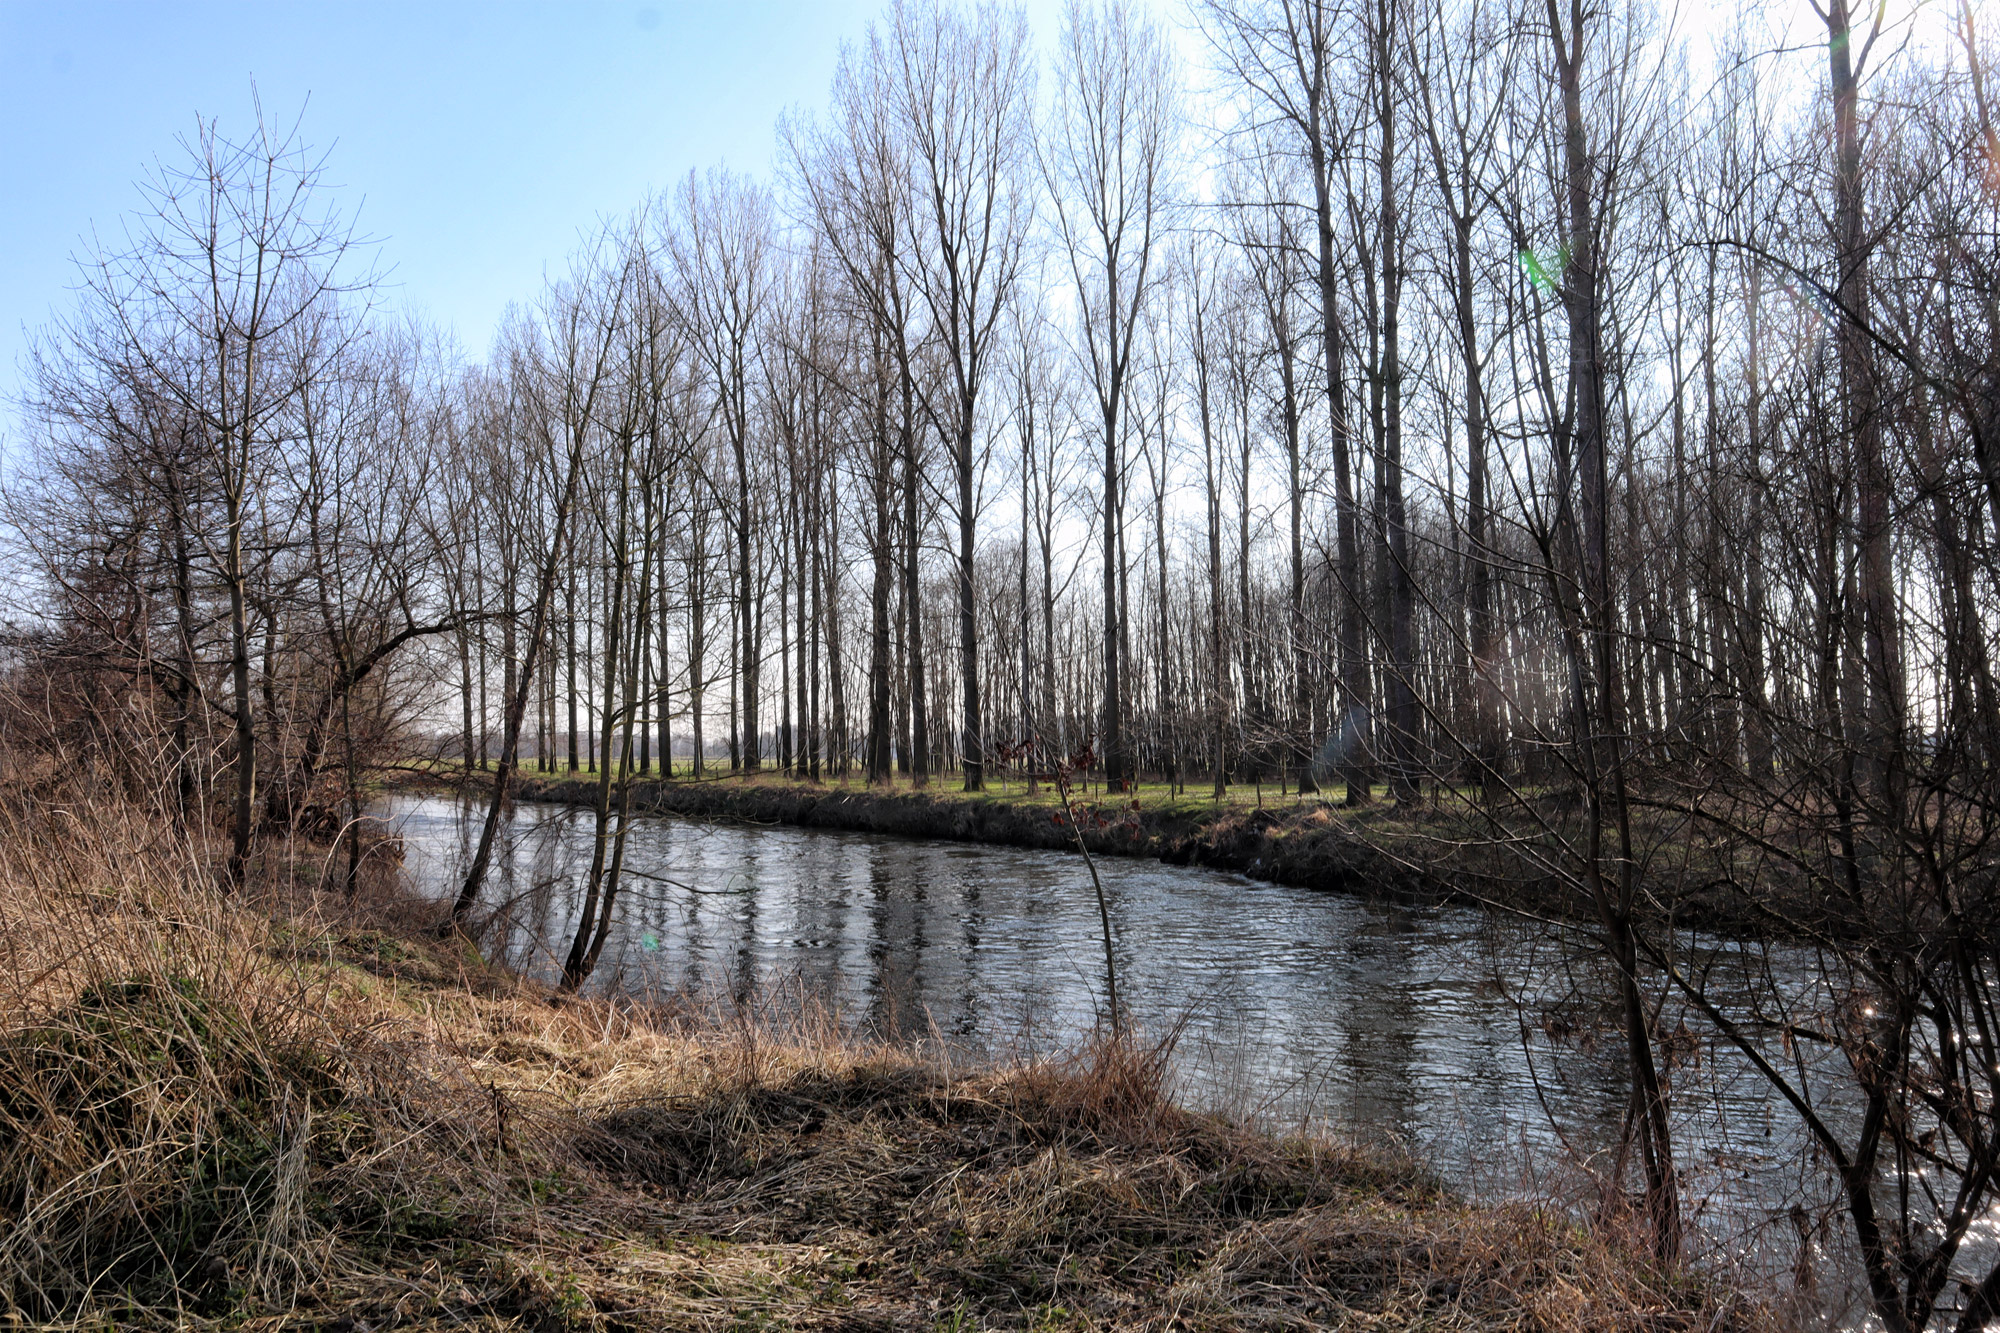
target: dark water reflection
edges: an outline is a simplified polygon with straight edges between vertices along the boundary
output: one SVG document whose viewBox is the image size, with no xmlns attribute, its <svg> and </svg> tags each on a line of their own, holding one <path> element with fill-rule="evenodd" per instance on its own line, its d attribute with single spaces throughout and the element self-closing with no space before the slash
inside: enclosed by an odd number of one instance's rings
<svg viewBox="0 0 2000 1333">
<path fill-rule="evenodd" d="M 1459 907 L 1409 909 L 1144 860 L 1103 862 L 1125 1002 L 1147 1031 L 1187 1022 L 1177 1065 L 1186 1099 L 1288 1125 L 1312 1122 L 1355 1136 L 1403 1143 L 1477 1190 L 1506 1192 L 1562 1158 L 1561 1144 L 1588 1154 L 1614 1143 L 1628 1095 L 1604 984 L 1547 935 Z M 1081 861 L 1065 854 L 771 827 L 714 826 L 652 816 L 634 821 L 619 917 L 592 986 L 643 997 L 684 993 L 742 1003 L 796 986 L 831 1003 L 846 1021 L 884 1036 L 945 1039 L 981 1057 L 1060 1047 L 1095 1023 L 1103 969 L 1095 906 Z M 1788 1263 L 1797 1246 L 1783 1211 L 1819 1178 L 1763 1083 L 1733 1053 L 1702 1043 L 1676 1076 L 1679 1145 L 1705 1225 L 1740 1250 L 1775 1235 Z M 484 904 L 497 909 L 490 941 L 515 967 L 553 978 L 573 929 L 590 842 L 589 815 L 525 804 L 513 813 Z M 442 896 L 453 886 L 478 828 L 450 800 L 397 798 L 387 811 L 406 839 L 409 871 Z"/>
</svg>

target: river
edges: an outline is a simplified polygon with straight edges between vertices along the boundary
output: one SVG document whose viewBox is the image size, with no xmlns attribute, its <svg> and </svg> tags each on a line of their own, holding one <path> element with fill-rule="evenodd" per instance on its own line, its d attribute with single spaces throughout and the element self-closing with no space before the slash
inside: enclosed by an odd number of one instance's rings
<svg viewBox="0 0 2000 1333">
<path fill-rule="evenodd" d="M 1157 1035 L 1184 1024 L 1174 1059 L 1179 1097 L 1282 1129 L 1304 1127 L 1405 1148 L 1471 1192 L 1486 1196 L 1574 1189 L 1576 1162 L 1613 1145 L 1628 1101 L 1621 1049 L 1603 975 L 1556 933 L 1463 907 L 1404 907 L 1140 859 L 1101 858 L 1123 999 L 1142 1030 Z M 1082 859 L 1060 853 L 766 826 L 718 826 L 648 815 L 634 820 L 617 920 L 591 987 L 647 999 L 679 995 L 733 1007 L 811 994 L 855 1028 L 892 1039 L 940 1040 L 976 1058 L 997 1058 L 1062 1048 L 1094 1025 L 1102 991 L 1102 946 L 1094 898 Z M 1713 1255 L 1786 1271 L 1800 1249 L 1791 1203 L 1825 1199 L 1826 1186 L 1788 1112 L 1740 1056 L 1693 1036 L 1676 1046 L 1673 1075 L 1678 1153 L 1698 1225 Z M 484 897 L 488 950 L 526 973 L 553 979 L 574 928 L 591 843 L 588 812 L 524 803 L 513 810 Z M 477 820 L 448 798 L 393 797 L 385 813 L 404 839 L 406 875 L 441 898 L 454 887 L 477 833 Z M 1755 946 L 1705 941 L 1719 973 L 1755 986 L 1773 973 L 1809 985 L 1805 961 Z"/>
</svg>

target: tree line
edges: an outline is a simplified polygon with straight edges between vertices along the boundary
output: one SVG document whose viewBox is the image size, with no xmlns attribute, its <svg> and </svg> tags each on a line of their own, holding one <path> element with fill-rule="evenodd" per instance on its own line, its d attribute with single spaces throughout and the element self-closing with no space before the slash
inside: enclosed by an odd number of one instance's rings
<svg viewBox="0 0 2000 1333">
<path fill-rule="evenodd" d="M 986 783 L 1088 766 L 1112 793 L 1146 780 L 1215 795 L 1247 783 L 1453 815 L 1452 832 L 1574 892 L 1612 969 L 1633 1082 L 1632 1161 L 1661 1255 L 1682 1245 L 1667 1075 L 1653 1021 L 1670 994 L 1759 1065 L 1834 1164 L 1877 1316 L 1891 1329 L 1983 1320 L 2000 1304 L 2000 1270 L 1968 1281 L 1952 1267 L 2000 1179 L 1992 851 L 2000 722 L 1991 663 L 2000 516 L 2000 136 L 1977 5 L 1909 17 L 1812 0 L 1810 33 L 1761 37 L 1748 12 L 1693 42 L 1640 0 L 1197 0 L 1181 15 L 1075 0 L 1044 54 L 1018 10 L 899 0 L 843 52 L 826 106 L 781 121 L 774 179 L 702 170 L 593 232 L 562 274 L 512 309 L 483 361 L 383 309 L 371 259 L 297 127 L 199 128 L 151 179 L 124 239 L 85 256 L 79 302 L 36 341 L 7 500 L 26 605 L 16 653 L 43 703 L 8 724 L 54 729 L 71 761 L 146 788 L 192 826 L 227 830 L 226 878 L 240 883 L 266 833 L 305 827 L 344 837 L 355 875 L 365 775 L 417 751 L 498 780 L 459 914 L 476 902 L 512 771 L 591 773 L 598 835 L 569 981 L 589 975 L 616 900 L 633 777 L 776 770 L 810 781 Z M 1835 1001 L 1809 1023 L 1708 993 L 1692 940 L 1650 923 L 1663 864 L 1816 941 Z M 1769 1054 L 1772 1030 L 1836 1048 L 1867 1110 L 1857 1126 L 1821 1120 L 1807 1067 Z"/>
</svg>

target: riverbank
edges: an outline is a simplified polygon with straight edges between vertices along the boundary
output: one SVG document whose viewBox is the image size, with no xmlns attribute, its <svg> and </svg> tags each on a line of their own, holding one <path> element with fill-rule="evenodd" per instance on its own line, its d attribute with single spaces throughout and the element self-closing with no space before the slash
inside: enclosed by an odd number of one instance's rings
<svg viewBox="0 0 2000 1333">
<path fill-rule="evenodd" d="M 467 941 L 434 936 L 435 911 L 379 873 L 350 902 L 274 872 L 251 893 L 218 894 L 194 850 L 133 811 L 13 795 L 0 814 L 0 1247 L 0 1310 L 20 1323 L 82 1327 L 387 1329 L 992 1328 L 1750 1329 L 1769 1324 L 1761 1308 L 1713 1284 L 1660 1274 L 1618 1242 L 1548 1210 L 1471 1207 L 1411 1165 L 1321 1139 L 1273 1138 L 1172 1104 L 1159 1050 L 1086 1044 L 1062 1058 L 1002 1069 L 957 1069 L 923 1052 L 861 1042 L 809 1011 L 748 1016 L 563 999 L 486 964 Z"/>
<path fill-rule="evenodd" d="M 1152 797 L 1079 796 L 1083 837 L 1094 855 L 1155 858 L 1171 864 L 1204 866 L 1296 886 L 1439 901 L 1458 892 L 1419 847 L 1385 847 L 1385 836 L 1408 842 L 1422 835 L 1407 817 L 1386 806 L 1359 813 L 1277 798 L 1267 806 Z M 697 819 L 771 824 L 1074 852 L 1077 836 L 1052 789 L 1045 785 L 1034 798 L 1021 791 L 967 794 L 943 782 L 921 789 L 873 789 L 857 784 L 814 784 L 767 776 L 635 782 L 633 808 Z M 519 800 L 588 806 L 597 791 L 592 780 L 521 774 L 514 789 Z"/>
<path fill-rule="evenodd" d="M 1564 858 L 1547 823 L 1503 831 L 1462 801 L 1401 805 L 1385 800 L 1354 810 L 1315 797 L 1241 792 L 1221 802 L 1149 786 L 1135 795 L 1078 795 L 1084 839 L 1093 855 L 1139 857 L 1234 872 L 1267 882 L 1417 905 L 1454 902 L 1594 923 L 1595 910 L 1579 883 L 1533 867 L 1561 865 Z M 633 809 L 709 821 L 766 824 L 1074 852 L 1077 834 L 1052 787 L 965 793 L 943 780 L 923 788 L 806 782 L 767 775 L 637 780 L 633 792 Z M 1689 872 L 1690 844 L 1680 843 L 1654 855 L 1641 910 L 1677 925 L 1745 935 L 1773 933 L 1774 920 L 1730 890 L 1727 876 Z M 596 782 L 585 776 L 521 774 L 515 780 L 518 800 L 588 807 L 596 798 Z M 466 780 L 448 773 L 418 784 L 433 788 Z"/>
</svg>

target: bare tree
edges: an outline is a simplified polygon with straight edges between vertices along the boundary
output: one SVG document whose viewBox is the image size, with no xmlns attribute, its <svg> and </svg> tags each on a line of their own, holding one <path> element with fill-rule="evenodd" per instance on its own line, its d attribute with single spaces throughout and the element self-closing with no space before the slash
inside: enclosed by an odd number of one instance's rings
<svg viewBox="0 0 2000 1333">
<path fill-rule="evenodd" d="M 318 380 L 340 343 L 308 337 L 312 321 L 368 279 L 345 277 L 343 262 L 353 246 L 353 233 L 330 205 L 324 185 L 323 160 L 298 133 L 266 122 L 259 109 L 255 131 L 240 141 L 223 136 L 214 120 L 201 120 L 192 138 L 181 141 L 185 162 L 158 168 L 144 186 L 147 211 L 130 226 L 123 249 L 103 248 L 85 270 L 94 328 L 75 332 L 141 370 L 152 390 L 173 402 L 196 432 L 220 505 L 220 530 L 200 532 L 229 598 L 229 697 L 234 736 L 230 882 L 244 881 L 257 822 L 258 746 L 252 646 L 259 554 L 245 541 L 260 493 L 290 431 L 298 395 Z"/>
<path fill-rule="evenodd" d="M 1255 139 L 1277 130 L 1289 139 L 1289 150 L 1305 167 L 1311 198 L 1308 206 L 1317 228 L 1312 272 L 1320 299 L 1320 325 L 1336 508 L 1337 661 L 1344 722 L 1366 718 L 1371 698 L 1365 640 L 1364 582 L 1350 410 L 1342 375 L 1347 353 L 1340 298 L 1341 281 L 1335 175 L 1346 152 L 1349 129 L 1335 104 L 1339 6 L 1326 0 L 1270 0 L 1249 6 L 1204 0 L 1199 19 L 1226 77 L 1251 96 L 1243 130 Z M 1346 746 L 1342 773 L 1349 803 L 1366 803 L 1372 790 L 1363 745 Z"/>
<path fill-rule="evenodd" d="M 690 173 L 676 197 L 675 225 L 666 240 L 678 275 L 683 320 L 705 365 L 731 454 L 729 479 L 708 478 L 709 489 L 720 497 L 731 486 L 730 524 L 735 540 L 735 667 L 732 678 L 741 688 L 740 763 L 755 772 L 761 765 L 762 588 L 755 542 L 764 507 L 753 500 L 753 399 L 769 276 L 772 217 L 768 198 L 759 186 L 718 171 L 705 177 Z"/>
<path fill-rule="evenodd" d="M 1144 312 L 1160 279 L 1154 251 L 1172 225 L 1180 109 L 1176 97 L 1177 77 L 1163 35 L 1122 0 L 1070 0 L 1064 12 L 1055 111 L 1040 156 L 1076 299 L 1080 349 L 1096 398 L 1101 427 L 1101 529 L 1103 577 L 1102 756 L 1107 781 L 1115 790 L 1132 779 L 1124 729 L 1122 592 L 1123 421 Z"/>
<path fill-rule="evenodd" d="M 1021 169 L 1030 132 L 1034 72 L 1027 25 L 1019 11 L 982 8 L 969 13 L 946 8 L 935 0 L 896 0 L 890 19 L 895 114 L 912 180 L 915 244 L 903 252 L 910 283 L 922 299 L 945 372 L 943 385 L 925 398 L 926 412 L 950 452 L 956 485 L 957 572 L 962 754 L 966 790 L 983 787 L 984 757 L 975 600 L 976 529 L 978 513 L 980 394 L 995 361 L 1002 320 L 1020 274 L 1033 208 Z"/>
<path fill-rule="evenodd" d="M 608 277 L 587 263 L 566 283 L 554 287 L 545 295 L 537 326 L 516 326 L 510 371 L 527 418 L 526 462 L 551 498 L 550 511 L 536 558 L 536 582 L 521 659 L 504 706 L 501 750 L 479 842 L 454 902 L 450 920 L 455 927 L 466 922 L 482 887 L 517 760 L 521 731 L 560 576 L 571 558 L 571 529 L 585 455 L 600 396 L 612 372 L 616 335 L 625 317 L 627 270 L 615 266 Z"/>
</svg>

